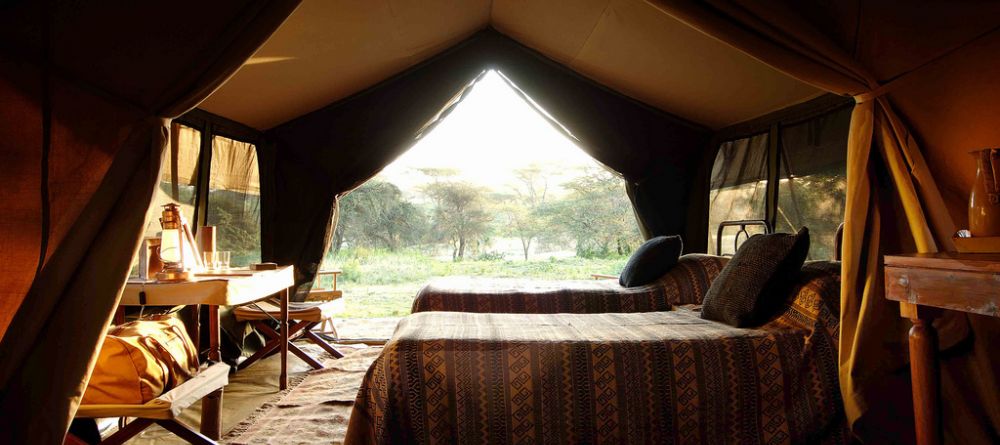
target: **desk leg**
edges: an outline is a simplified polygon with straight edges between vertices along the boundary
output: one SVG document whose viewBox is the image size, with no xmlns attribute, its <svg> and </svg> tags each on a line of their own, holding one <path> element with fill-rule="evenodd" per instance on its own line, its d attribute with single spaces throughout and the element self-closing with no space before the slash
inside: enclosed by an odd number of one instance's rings
<svg viewBox="0 0 1000 445">
<path fill-rule="evenodd" d="M 214 440 L 218 440 L 221 435 L 221 415 L 223 396 L 223 389 L 220 389 L 211 393 L 204 398 L 202 402 L 202 416 L 200 430 L 202 434 Z M 220 335 L 220 322 L 218 306 L 212 305 L 208 305 L 209 331 L 209 346 L 208 357 L 210 361 L 221 362 Z"/>
<path fill-rule="evenodd" d="M 936 445 L 942 443 L 942 438 L 940 426 L 940 405 L 938 363 L 936 355 L 937 349 L 937 334 L 929 318 L 910 318 L 913 325 L 909 332 L 909 344 L 911 368 L 911 374 L 917 444 L 922 445 Z"/>
<path fill-rule="evenodd" d="M 281 294 L 281 306 L 280 323 L 281 347 L 280 352 L 281 364 L 280 381 L 279 385 L 281 390 L 287 389 L 287 360 L 289 333 L 288 312 L 289 290 L 285 289 Z"/>
</svg>

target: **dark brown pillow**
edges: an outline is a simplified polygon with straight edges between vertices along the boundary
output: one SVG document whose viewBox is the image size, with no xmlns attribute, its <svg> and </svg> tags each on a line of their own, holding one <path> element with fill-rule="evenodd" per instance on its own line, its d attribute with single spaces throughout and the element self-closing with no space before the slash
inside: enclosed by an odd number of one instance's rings
<svg viewBox="0 0 1000 445">
<path fill-rule="evenodd" d="M 805 260 L 809 249 L 809 236 L 807 228 L 801 228 L 797 234 L 782 233 L 753 236 L 744 243 L 712 283 L 703 300 L 702 318 L 721 322 L 737 327 L 747 327 L 763 323 L 779 309 L 788 296 L 788 292 Z"/>
<path fill-rule="evenodd" d="M 634 252 L 624 267 L 619 278 L 620 285 L 627 287 L 633 287 L 645 285 L 651 283 L 664 275 L 676 265 L 683 249 L 683 244 L 680 236 L 658 236 L 647 241 Z"/>
</svg>

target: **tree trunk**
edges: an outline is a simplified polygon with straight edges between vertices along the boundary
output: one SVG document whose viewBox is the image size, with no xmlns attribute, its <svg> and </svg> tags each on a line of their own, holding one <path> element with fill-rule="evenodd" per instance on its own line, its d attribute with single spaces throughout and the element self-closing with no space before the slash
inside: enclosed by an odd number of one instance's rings
<svg viewBox="0 0 1000 445">
<path fill-rule="evenodd" d="M 529 260 L 529 254 L 531 242 L 530 238 L 525 241 L 526 240 L 522 239 L 522 244 L 524 256 L 524 260 L 527 261 Z"/>
<path fill-rule="evenodd" d="M 342 247 L 343 241 L 343 235 L 341 231 L 336 231 L 334 237 L 334 253 L 335 255 L 339 253 Z"/>
<path fill-rule="evenodd" d="M 460 237 L 459 240 L 458 255 L 458 259 L 463 261 L 465 252 L 466 245 L 466 241 L 464 237 Z"/>
</svg>

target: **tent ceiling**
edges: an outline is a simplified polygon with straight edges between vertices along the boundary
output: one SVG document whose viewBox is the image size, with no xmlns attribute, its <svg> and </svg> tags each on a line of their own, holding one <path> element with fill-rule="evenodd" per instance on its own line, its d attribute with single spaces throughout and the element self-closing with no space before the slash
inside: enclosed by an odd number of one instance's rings
<svg viewBox="0 0 1000 445">
<path fill-rule="evenodd" d="M 201 108 L 260 129 L 266 129 L 356 93 L 422 61 L 489 26 L 592 79 L 622 93 L 676 115 L 717 129 L 819 96 L 820 91 L 787 76 L 746 55 L 671 18 L 641 0 L 422 0 L 385 0 L 365 2 L 346 0 L 306 0 L 257 53 L 218 91 L 201 104 Z"/>
</svg>

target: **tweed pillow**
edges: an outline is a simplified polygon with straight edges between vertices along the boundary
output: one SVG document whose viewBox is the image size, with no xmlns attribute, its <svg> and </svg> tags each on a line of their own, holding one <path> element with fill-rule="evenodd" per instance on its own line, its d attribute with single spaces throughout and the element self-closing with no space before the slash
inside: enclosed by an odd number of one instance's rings
<svg viewBox="0 0 1000 445">
<path fill-rule="evenodd" d="M 788 296 L 788 292 L 805 260 L 809 249 L 809 236 L 807 228 L 801 228 L 797 234 L 782 233 L 753 236 L 744 243 L 712 283 L 703 300 L 702 318 L 721 322 L 737 327 L 747 327 L 763 323 L 778 309 Z"/>
<path fill-rule="evenodd" d="M 619 284 L 625 287 L 635 287 L 648 284 L 661 277 L 676 265 L 683 248 L 683 243 L 680 236 L 658 236 L 647 241 L 634 252 L 624 267 L 620 275 Z"/>
</svg>

